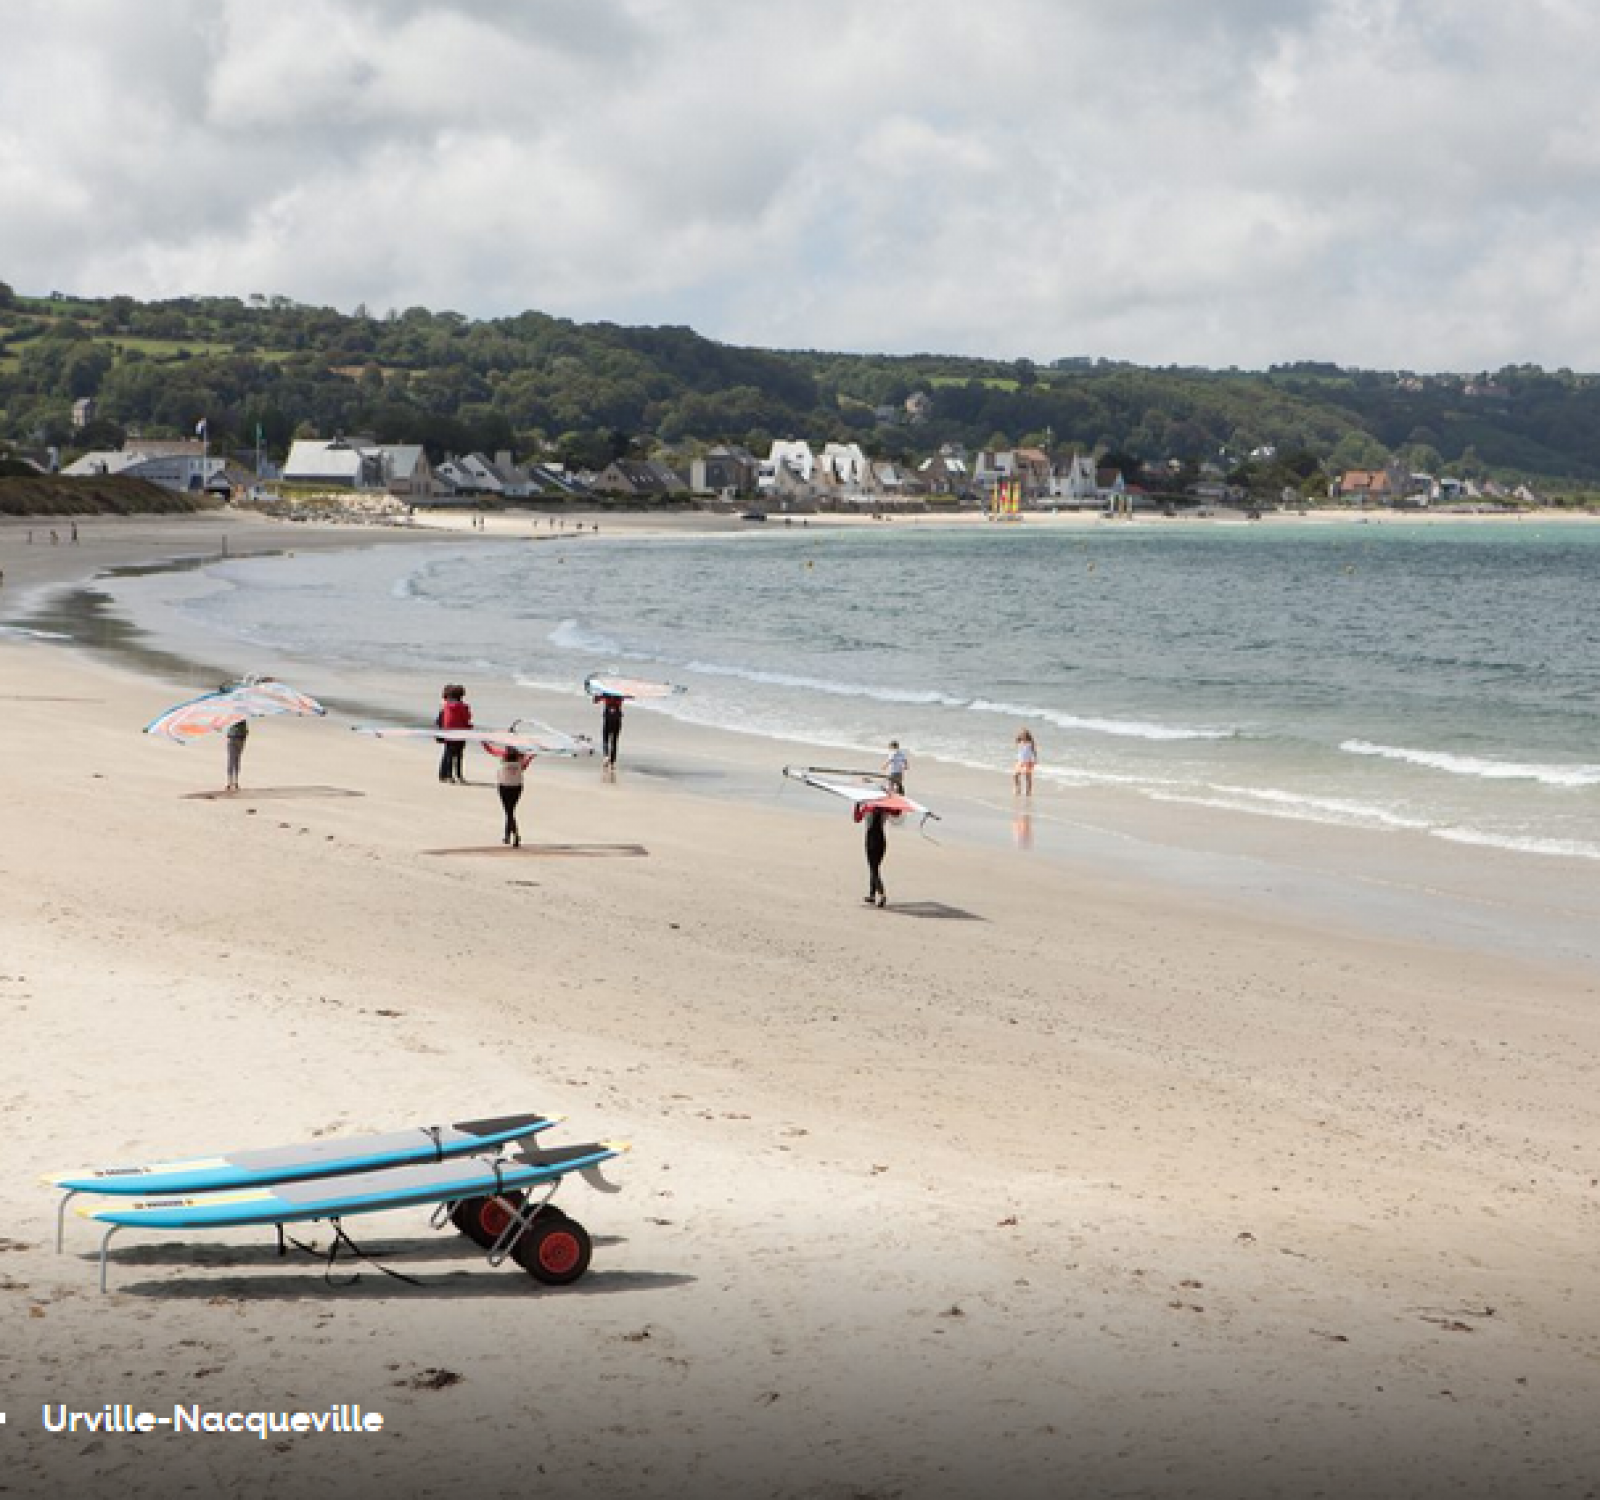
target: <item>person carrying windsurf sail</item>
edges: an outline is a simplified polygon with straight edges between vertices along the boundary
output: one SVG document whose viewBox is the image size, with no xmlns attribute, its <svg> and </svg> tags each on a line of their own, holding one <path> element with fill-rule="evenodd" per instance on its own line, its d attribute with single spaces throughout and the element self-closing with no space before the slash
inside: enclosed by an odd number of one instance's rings
<svg viewBox="0 0 1600 1500">
<path fill-rule="evenodd" d="M 613 694 L 598 694 L 594 700 L 602 705 L 602 723 L 601 754 L 603 766 L 614 769 L 622 724 L 624 698 Z"/>
<path fill-rule="evenodd" d="M 442 691 L 442 704 L 436 719 L 436 727 L 448 730 L 464 730 L 473 728 L 471 708 L 466 701 L 466 688 L 457 684 L 447 684 Z M 464 771 L 464 740 L 444 740 L 439 770 L 439 780 L 443 783 L 465 784 Z"/>
<path fill-rule="evenodd" d="M 496 775 L 497 787 L 505 818 L 503 844 L 514 847 L 521 847 L 520 833 L 515 814 L 524 789 L 524 773 L 535 757 L 508 745 L 503 746 L 487 741 L 483 745 L 483 750 L 500 761 Z"/>
<path fill-rule="evenodd" d="M 249 732 L 248 719 L 242 718 L 230 725 L 225 734 L 226 748 L 226 768 L 227 790 L 237 792 L 240 788 L 240 774 L 242 758 Z"/>
<path fill-rule="evenodd" d="M 853 812 L 856 821 L 865 823 L 865 850 L 869 874 L 869 891 L 864 900 L 868 905 L 875 904 L 882 909 L 886 904 L 886 891 L 882 879 L 881 870 L 887 847 L 886 820 L 892 815 L 887 809 L 860 803 Z"/>
</svg>

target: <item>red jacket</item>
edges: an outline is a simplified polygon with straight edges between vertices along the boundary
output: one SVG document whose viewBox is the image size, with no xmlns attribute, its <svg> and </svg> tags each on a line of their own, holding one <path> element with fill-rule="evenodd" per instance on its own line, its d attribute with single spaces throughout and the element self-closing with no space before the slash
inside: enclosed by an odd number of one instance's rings
<svg viewBox="0 0 1600 1500">
<path fill-rule="evenodd" d="M 465 701 L 446 701 L 442 706 L 438 719 L 437 727 L 448 729 L 472 729 L 472 717 L 470 707 Z"/>
</svg>

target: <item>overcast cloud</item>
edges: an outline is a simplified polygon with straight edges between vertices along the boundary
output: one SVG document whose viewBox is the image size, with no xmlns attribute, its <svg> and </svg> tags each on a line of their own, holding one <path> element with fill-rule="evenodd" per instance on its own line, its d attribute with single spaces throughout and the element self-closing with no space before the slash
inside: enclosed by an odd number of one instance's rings
<svg viewBox="0 0 1600 1500">
<path fill-rule="evenodd" d="M 1584 0 L 768 0 L 14 0 L 0 11 L 0 277 L 22 292 L 274 294 L 374 312 L 420 304 L 488 317 L 531 308 L 581 320 L 688 324 L 716 339 L 765 346 L 1258 365 L 1301 357 L 1417 370 L 1493 368 L 1511 361 L 1600 368 L 1600 6 Z"/>
</svg>

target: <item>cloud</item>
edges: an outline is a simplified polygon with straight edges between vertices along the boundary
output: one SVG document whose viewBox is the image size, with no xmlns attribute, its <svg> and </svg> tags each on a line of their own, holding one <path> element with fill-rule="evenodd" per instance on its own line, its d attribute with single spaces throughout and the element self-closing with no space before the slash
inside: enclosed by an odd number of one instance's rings
<svg viewBox="0 0 1600 1500">
<path fill-rule="evenodd" d="M 1053 356 L 1086 352 L 1148 361 L 1252 365 L 1302 356 L 1416 369 L 1493 367 L 1512 360 L 1582 365 L 1600 333 L 1600 303 L 1590 296 L 1600 255 L 1600 135 L 1585 70 L 1600 41 L 1600 19 L 1578 0 L 1207 0 L 919 0 L 523 0 L 278 0 L 270 7 L 239 0 L 19 0 L 0 111 L 0 275 L 20 289 L 158 295 L 270 292 L 346 307 L 440 306 L 483 317 L 531 308 L 583 319 L 686 323 L 723 340 L 781 346 Z"/>
</svg>

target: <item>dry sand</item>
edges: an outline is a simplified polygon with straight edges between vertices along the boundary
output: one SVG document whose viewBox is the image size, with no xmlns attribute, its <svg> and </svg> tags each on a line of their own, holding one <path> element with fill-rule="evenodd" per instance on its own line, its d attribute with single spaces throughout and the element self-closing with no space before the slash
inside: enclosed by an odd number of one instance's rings
<svg viewBox="0 0 1600 1500">
<path fill-rule="evenodd" d="M 1588 1495 L 1600 1484 L 1596 968 L 1586 954 L 1521 954 L 1488 917 L 1427 936 L 1354 905 L 1262 900 L 972 841 L 892 841 L 887 912 L 864 908 L 859 830 L 802 802 L 729 803 L 681 778 L 630 773 L 649 726 L 633 722 L 614 785 L 589 762 L 535 766 L 519 855 L 499 851 L 493 789 L 438 785 L 430 746 L 363 740 L 333 722 L 272 720 L 250 738 L 242 796 L 218 800 L 222 747 L 163 747 L 138 732 L 180 685 L 54 643 L 0 638 L 0 1410 L 0 1494 L 740 1496 Z M 419 1209 L 350 1223 L 421 1286 L 368 1273 L 344 1290 L 250 1235 L 152 1236 L 113 1253 L 110 1296 L 97 1294 L 91 1226 L 69 1223 L 67 1254 L 52 1253 L 54 1200 L 38 1173 L 528 1109 L 566 1113 L 559 1139 L 632 1138 L 611 1198 L 574 1185 L 560 1199 L 597 1237 L 593 1272 L 563 1292 L 490 1268 Z M 43 1435 L 42 1405 L 282 1409 L 355 1401 L 387 1418 L 382 1435 L 294 1438 Z M 18 585 L 138 556 L 214 551 L 218 533 L 284 546 L 281 529 L 213 521 L 95 526 L 80 550 L 23 547 L 16 526 L 0 529 L 4 619 Z M 769 752 L 702 736 L 675 748 L 678 766 Z M 1040 794 L 1039 814 L 1091 822 L 1083 793 Z M 1593 912 L 1594 876 L 1563 866 L 1572 912 Z M 536 845 L 616 845 L 614 857 L 572 857 Z M 323 530 L 297 544 L 349 544 Z"/>
</svg>

